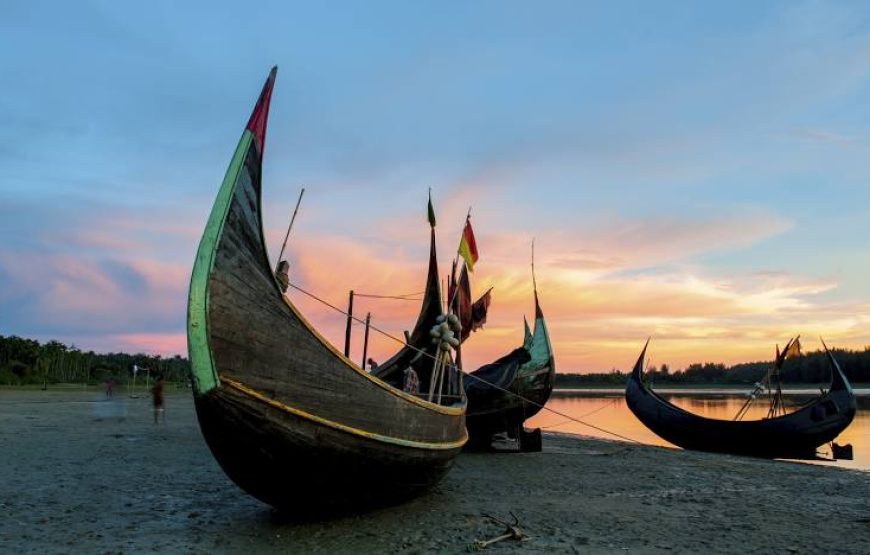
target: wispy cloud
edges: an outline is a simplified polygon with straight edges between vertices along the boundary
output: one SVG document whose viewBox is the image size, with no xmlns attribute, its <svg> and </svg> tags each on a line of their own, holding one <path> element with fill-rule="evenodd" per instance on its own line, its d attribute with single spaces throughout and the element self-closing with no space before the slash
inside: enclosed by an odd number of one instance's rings
<svg viewBox="0 0 870 555">
<path fill-rule="evenodd" d="M 855 144 L 859 139 L 830 130 L 820 129 L 805 128 L 803 129 L 795 129 L 790 134 L 797 139 L 813 143 L 830 144 L 841 146 L 847 146 Z"/>
</svg>

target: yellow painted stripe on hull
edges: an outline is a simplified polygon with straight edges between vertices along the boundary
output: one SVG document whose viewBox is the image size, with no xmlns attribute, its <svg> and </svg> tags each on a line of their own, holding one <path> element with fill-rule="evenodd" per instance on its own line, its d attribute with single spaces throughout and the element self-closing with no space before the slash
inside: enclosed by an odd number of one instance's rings
<svg viewBox="0 0 870 555">
<path fill-rule="evenodd" d="M 400 446 L 433 450 L 447 450 L 461 448 L 468 440 L 467 431 L 464 431 L 463 437 L 459 440 L 450 442 L 440 443 L 424 442 L 391 437 L 362 430 L 314 415 L 302 410 L 285 404 L 279 401 L 269 398 L 237 381 L 222 377 L 222 383 L 242 393 L 283 411 L 341 431 L 374 440 Z"/>
</svg>

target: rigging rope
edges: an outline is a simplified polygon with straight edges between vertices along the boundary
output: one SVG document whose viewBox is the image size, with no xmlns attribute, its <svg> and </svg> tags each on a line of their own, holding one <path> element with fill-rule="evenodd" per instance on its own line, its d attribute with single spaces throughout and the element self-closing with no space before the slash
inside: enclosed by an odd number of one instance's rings
<svg viewBox="0 0 870 555">
<path fill-rule="evenodd" d="M 423 298 L 418 296 L 423 294 L 423 292 L 417 293 L 413 293 L 401 295 L 384 295 L 370 294 L 358 293 L 354 292 L 354 297 L 360 297 L 380 299 L 409 300 L 407 301 L 419 301 Z"/>
<path fill-rule="evenodd" d="M 529 404 L 550 412 L 566 419 L 632 443 L 642 444 L 642 442 L 589 423 L 526 398 L 521 395 L 499 386 L 481 378 L 472 375 L 463 371 L 464 377 L 468 378 L 472 378 L 493 388 L 512 395 Z M 365 324 L 365 321 L 355 316 L 349 314 L 340 308 L 292 283 L 288 283 L 290 287 L 342 314 L 361 324 Z M 373 325 L 369 324 L 369 328 L 423 355 L 435 360 L 434 356 L 416 347 Z"/>
<path fill-rule="evenodd" d="M 613 399 L 609 402 L 602 406 L 574 418 L 585 418 L 601 411 L 612 406 L 623 399 L 620 397 L 618 397 Z M 567 423 L 572 420 L 563 420 L 563 421 L 553 424 L 546 426 L 541 426 L 542 429 L 548 429 L 557 427 Z"/>
</svg>

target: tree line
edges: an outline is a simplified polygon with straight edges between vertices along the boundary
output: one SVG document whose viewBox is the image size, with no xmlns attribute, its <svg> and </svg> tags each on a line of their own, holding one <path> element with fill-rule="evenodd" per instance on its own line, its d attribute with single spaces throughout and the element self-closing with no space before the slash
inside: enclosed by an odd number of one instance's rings
<svg viewBox="0 0 870 555">
<path fill-rule="evenodd" d="M 694 363 L 682 370 L 672 371 L 666 363 L 658 367 L 652 366 L 645 370 L 645 377 L 650 383 L 668 385 L 751 385 L 763 379 L 772 365 L 772 361 L 740 363 L 730 366 L 720 363 Z M 814 351 L 786 361 L 781 372 L 781 382 L 788 384 L 823 384 L 830 381 L 830 368 L 824 351 Z M 851 383 L 870 383 L 870 346 L 861 351 L 853 351 L 841 349 L 832 349 L 832 354 Z M 624 386 L 629 373 L 614 369 L 609 372 L 588 374 L 560 373 L 556 375 L 556 387 L 567 388 L 595 385 Z"/>
<path fill-rule="evenodd" d="M 43 343 L 32 339 L 0 335 L 0 385 L 13 385 L 71 383 L 99 384 L 111 380 L 122 383 L 131 380 L 134 364 L 143 370 L 139 377 L 144 379 L 146 373 L 153 377 L 159 374 L 169 381 L 179 382 L 188 381 L 190 374 L 190 365 L 187 359 L 177 355 L 170 358 L 164 358 L 159 355 L 112 353 L 99 354 L 92 351 L 82 351 L 73 345 L 69 346 L 54 340 Z"/>
<path fill-rule="evenodd" d="M 0 335 L 0 385 L 79 383 L 97 384 L 110 380 L 125 382 L 132 378 L 132 368 L 136 365 L 152 376 L 162 374 L 167 381 L 184 382 L 190 378 L 190 365 L 187 359 L 177 355 L 168 359 L 157 355 L 114 353 L 99 354 L 92 351 L 83 351 L 54 340 L 42 343 L 32 339 Z M 772 364 L 769 360 L 727 366 L 721 363 L 694 363 L 682 370 L 672 371 L 668 365 L 652 366 L 646 370 L 645 376 L 652 384 L 691 385 L 751 385 L 764 378 Z M 822 384 L 830 381 L 830 371 L 824 352 L 815 350 L 785 362 L 781 374 L 782 382 L 788 384 Z M 870 346 L 861 351 L 834 349 L 832 353 L 849 380 L 854 383 L 870 383 Z M 556 387 L 566 388 L 599 385 L 620 387 L 625 385 L 628 373 L 616 369 L 606 373 L 579 374 L 575 373 L 556 373 Z"/>
</svg>

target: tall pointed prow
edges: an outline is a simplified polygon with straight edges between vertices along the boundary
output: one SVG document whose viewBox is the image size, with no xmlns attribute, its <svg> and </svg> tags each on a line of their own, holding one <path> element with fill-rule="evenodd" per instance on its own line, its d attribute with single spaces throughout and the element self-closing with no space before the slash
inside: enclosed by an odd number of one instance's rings
<svg viewBox="0 0 870 555">
<path fill-rule="evenodd" d="M 406 344 L 395 354 L 372 371 L 373 375 L 397 387 L 403 387 L 407 374 L 413 371 L 419 383 L 426 385 L 420 393 L 428 394 L 428 385 L 431 384 L 439 347 L 433 341 L 430 332 L 444 312 L 438 265 L 435 233 L 436 221 L 430 190 L 427 208 L 427 218 L 430 228 L 428 267 L 423 299 L 417 319 L 411 332 L 407 333 Z M 454 389 L 446 393 L 453 398 L 464 397 L 462 392 Z"/>
<path fill-rule="evenodd" d="M 651 338 L 648 338 L 634 366 L 632 371 L 631 378 L 635 380 L 639 383 L 643 383 L 643 375 L 644 363 L 647 351 Z"/>
<path fill-rule="evenodd" d="M 420 493 L 441 479 L 466 441 L 464 398 L 441 404 L 427 402 L 366 373 L 322 337 L 282 292 L 270 263 L 264 239 L 261 210 L 261 174 L 269 107 L 276 74 L 272 69 L 223 180 L 197 252 L 191 279 L 188 309 L 188 331 L 194 398 L 201 430 L 213 454 L 228 476 L 246 492 L 276 507 L 290 511 L 327 510 L 352 510 L 392 502 Z"/>
<path fill-rule="evenodd" d="M 216 249 L 224 227 L 238 181 L 245 177 L 256 181 L 257 199 L 259 203 L 259 182 L 271 96 L 277 73 L 277 66 L 273 66 L 268 76 L 231 160 L 210 215 L 198 249 L 190 283 L 188 303 L 188 347 L 192 370 L 192 381 L 194 394 L 204 394 L 218 386 L 219 378 L 209 346 L 207 297 L 210 293 L 209 282 L 210 274 L 214 269 Z M 257 222 L 261 226 L 258 203 L 257 208 Z"/>
</svg>

